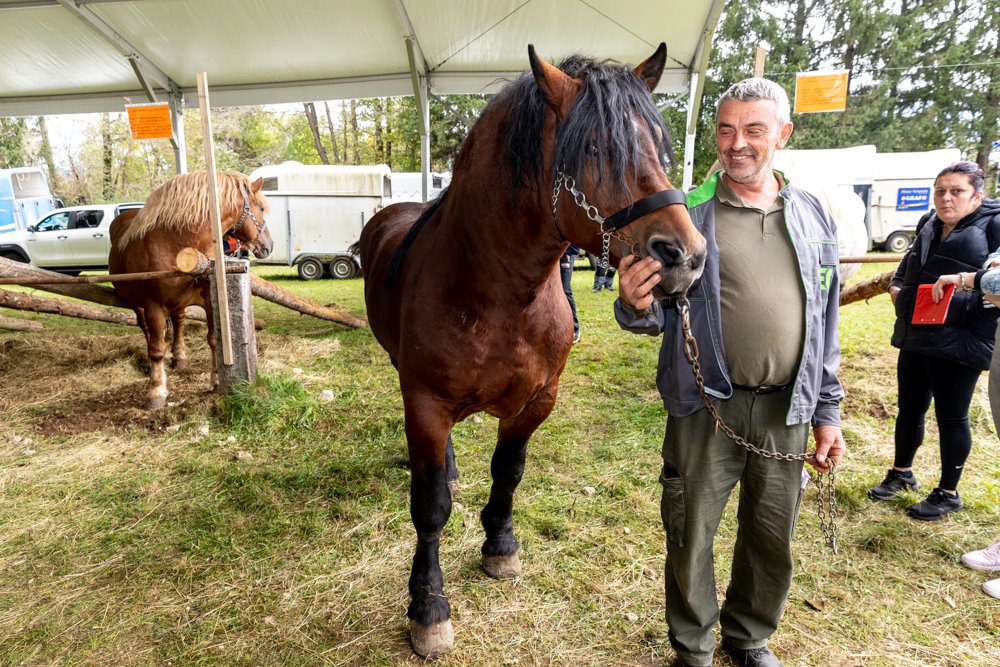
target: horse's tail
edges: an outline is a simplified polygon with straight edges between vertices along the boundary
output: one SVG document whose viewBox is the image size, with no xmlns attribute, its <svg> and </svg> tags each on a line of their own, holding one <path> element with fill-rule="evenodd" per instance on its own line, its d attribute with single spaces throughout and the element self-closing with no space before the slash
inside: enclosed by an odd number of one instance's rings
<svg viewBox="0 0 1000 667">
<path fill-rule="evenodd" d="M 448 192 L 447 187 L 434 199 L 411 227 L 395 251 L 388 264 L 386 274 L 386 287 L 389 288 L 393 286 L 403 262 L 404 257 L 408 249 L 425 224 L 440 206 Z"/>
</svg>

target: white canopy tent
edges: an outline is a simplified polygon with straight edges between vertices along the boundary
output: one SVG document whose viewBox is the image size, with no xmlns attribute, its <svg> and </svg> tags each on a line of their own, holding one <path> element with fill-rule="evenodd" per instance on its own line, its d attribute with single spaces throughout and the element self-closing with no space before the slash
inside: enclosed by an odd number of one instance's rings
<svg viewBox="0 0 1000 667">
<path fill-rule="evenodd" d="M 186 105 L 197 105 L 196 72 L 207 71 L 213 106 L 253 105 L 413 94 L 420 98 L 422 151 L 425 187 L 429 168 L 428 95 L 491 92 L 527 67 L 527 44 L 533 43 L 540 56 L 553 63 L 574 52 L 636 64 L 650 55 L 661 40 L 668 45 L 668 64 L 657 91 L 689 95 L 683 185 L 690 186 L 695 125 L 711 40 L 725 0 L 0 0 L 0 46 L 5 56 L 0 67 L 0 116 L 11 116 L 122 111 L 125 103 L 166 100 L 172 108 L 178 171 L 186 164 L 181 112 Z"/>
</svg>

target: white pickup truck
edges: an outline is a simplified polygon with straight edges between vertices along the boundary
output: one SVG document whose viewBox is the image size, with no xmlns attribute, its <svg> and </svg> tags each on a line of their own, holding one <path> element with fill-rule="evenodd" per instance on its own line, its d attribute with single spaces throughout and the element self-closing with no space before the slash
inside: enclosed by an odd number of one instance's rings
<svg viewBox="0 0 1000 667">
<path fill-rule="evenodd" d="M 31 264 L 41 268 L 73 274 L 86 270 L 107 270 L 110 247 L 109 227 L 116 216 L 124 210 L 143 207 L 143 202 L 116 204 L 99 204 L 56 209 L 25 229 L 0 235 L 0 257 Z"/>
</svg>

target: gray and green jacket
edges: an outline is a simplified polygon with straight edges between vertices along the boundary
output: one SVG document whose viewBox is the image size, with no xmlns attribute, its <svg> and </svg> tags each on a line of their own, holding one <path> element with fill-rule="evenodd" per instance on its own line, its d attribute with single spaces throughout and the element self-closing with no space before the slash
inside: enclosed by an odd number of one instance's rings
<svg viewBox="0 0 1000 667">
<path fill-rule="evenodd" d="M 840 360 L 838 321 L 839 293 L 839 260 L 836 225 L 826 210 L 812 194 L 788 183 L 778 194 L 784 201 L 785 224 L 796 253 L 805 296 L 805 337 L 786 420 L 787 425 L 811 422 L 813 426 L 840 425 L 840 405 L 844 393 L 837 376 Z M 707 255 L 703 275 L 689 292 L 691 331 L 698 343 L 700 365 L 707 393 L 714 398 L 729 399 L 733 392 L 723 345 L 720 308 L 719 250 L 715 237 L 715 193 L 719 175 L 718 171 L 698 188 L 687 195 L 691 220 L 707 240 Z M 657 301 L 643 313 L 624 304 L 619 297 L 614 306 L 619 325 L 625 330 L 652 335 L 663 334 L 656 381 L 666 409 L 671 415 L 686 416 L 704 407 L 691 367 L 684 353 L 680 316 L 674 300 Z"/>
</svg>

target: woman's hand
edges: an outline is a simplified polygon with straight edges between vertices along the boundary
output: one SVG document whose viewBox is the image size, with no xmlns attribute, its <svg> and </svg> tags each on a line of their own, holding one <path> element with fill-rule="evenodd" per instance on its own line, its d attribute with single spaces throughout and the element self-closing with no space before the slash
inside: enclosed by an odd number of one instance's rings
<svg viewBox="0 0 1000 667">
<path fill-rule="evenodd" d="M 895 305 L 898 293 L 901 291 L 901 287 L 894 285 L 889 287 L 888 291 L 893 305 Z"/>
<path fill-rule="evenodd" d="M 943 296 L 945 286 L 950 284 L 955 285 L 959 285 L 961 278 L 961 274 L 947 274 L 939 277 L 932 287 L 932 298 L 934 303 L 938 303 Z"/>
</svg>

